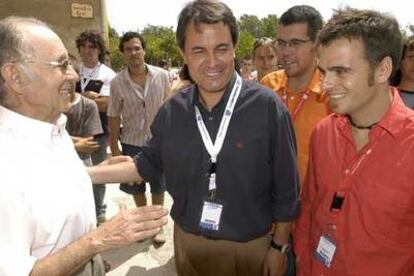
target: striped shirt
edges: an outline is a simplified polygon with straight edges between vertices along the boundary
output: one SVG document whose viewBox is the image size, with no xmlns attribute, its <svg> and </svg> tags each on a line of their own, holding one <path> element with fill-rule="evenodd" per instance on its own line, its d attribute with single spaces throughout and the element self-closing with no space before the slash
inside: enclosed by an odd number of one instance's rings
<svg viewBox="0 0 414 276">
<path fill-rule="evenodd" d="M 121 142 L 127 144 L 137 146 L 142 146 L 145 141 L 150 137 L 150 127 L 154 118 L 157 113 L 159 108 L 166 99 L 170 92 L 170 85 L 168 73 L 166 70 L 146 64 L 148 72 L 146 77 L 145 88 L 132 81 L 130 77 L 127 69 L 122 70 L 112 81 L 110 85 L 111 94 L 109 100 L 107 115 L 110 117 L 121 117 L 123 126 L 121 138 Z"/>
</svg>

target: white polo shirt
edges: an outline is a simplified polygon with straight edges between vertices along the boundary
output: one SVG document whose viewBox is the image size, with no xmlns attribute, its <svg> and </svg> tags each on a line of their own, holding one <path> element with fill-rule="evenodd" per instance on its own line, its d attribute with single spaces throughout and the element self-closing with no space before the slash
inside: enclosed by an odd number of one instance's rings
<svg viewBox="0 0 414 276">
<path fill-rule="evenodd" d="M 95 228 L 95 211 L 92 190 L 92 184 L 83 164 L 76 154 L 73 144 L 65 129 L 66 118 L 63 114 L 59 119 L 58 124 L 54 125 L 26 117 L 0 106 L 0 255 L 0 275 L 15 276 L 29 275 L 36 260 L 59 250 Z"/>
</svg>

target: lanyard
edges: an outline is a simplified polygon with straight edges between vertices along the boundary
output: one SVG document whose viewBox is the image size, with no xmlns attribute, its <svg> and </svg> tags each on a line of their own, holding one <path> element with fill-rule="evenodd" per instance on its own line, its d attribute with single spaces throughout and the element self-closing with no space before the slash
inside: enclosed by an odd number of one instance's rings
<svg viewBox="0 0 414 276">
<path fill-rule="evenodd" d="M 298 103 L 296 107 L 291 114 L 292 121 L 294 122 L 298 113 L 299 113 L 302 108 L 305 101 L 309 98 L 310 91 L 309 89 L 305 92 L 304 92 L 299 103 Z M 282 97 L 284 104 L 285 102 L 285 105 L 288 109 L 288 99 L 286 90 L 284 88 Z"/>
<path fill-rule="evenodd" d="M 216 167 L 217 157 L 222 148 L 224 141 L 228 128 L 230 120 L 233 114 L 233 111 L 241 90 L 242 82 L 241 77 L 236 73 L 236 80 L 234 84 L 222 118 L 214 145 L 213 144 L 202 117 L 198 107 L 195 105 L 196 120 L 204 145 L 210 156 L 211 160 L 210 176 L 209 187 L 209 191 L 212 191 L 216 189 L 216 174 L 215 169 Z"/>
<path fill-rule="evenodd" d="M 82 63 L 80 73 L 81 71 L 81 77 L 80 81 L 81 85 L 81 91 L 84 92 L 87 85 L 90 81 L 93 75 L 96 70 L 100 66 L 100 62 L 97 62 L 97 63 L 94 67 L 89 75 L 90 76 L 84 76 L 83 71 L 84 73 L 84 66 Z"/>
</svg>

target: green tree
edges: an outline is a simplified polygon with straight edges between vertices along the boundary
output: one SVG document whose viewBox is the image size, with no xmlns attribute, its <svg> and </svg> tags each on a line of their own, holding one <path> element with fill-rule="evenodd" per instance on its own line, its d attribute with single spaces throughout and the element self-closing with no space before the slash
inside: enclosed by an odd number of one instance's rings
<svg viewBox="0 0 414 276">
<path fill-rule="evenodd" d="M 278 23 L 278 19 L 277 15 L 269 15 L 266 17 L 261 19 L 261 26 L 262 36 L 268 37 L 271 38 L 275 38 L 276 36 L 276 31 Z"/>
<path fill-rule="evenodd" d="M 261 19 L 254 15 L 247 15 L 245 14 L 240 17 L 239 22 L 240 29 L 238 46 L 236 50 L 236 56 L 238 60 L 242 59 L 242 58 L 251 54 L 253 49 L 254 42 L 256 38 L 266 37 L 275 38 L 278 21 L 278 17 L 275 15 L 269 15 Z"/>
<path fill-rule="evenodd" d="M 109 48 L 111 64 L 112 69 L 117 72 L 123 69 L 124 63 L 122 53 L 120 52 L 118 48 L 119 44 L 119 36 L 115 29 L 109 26 Z"/>
<path fill-rule="evenodd" d="M 239 35 L 239 39 L 238 46 L 236 50 L 236 56 L 238 60 L 240 60 L 245 57 L 251 55 L 253 48 L 254 43 L 256 38 L 250 33 L 245 31 L 241 31 Z"/>
<path fill-rule="evenodd" d="M 261 22 L 257 16 L 244 14 L 240 17 L 239 22 L 239 26 L 240 32 L 245 32 L 249 33 L 255 37 L 262 37 Z"/>
<path fill-rule="evenodd" d="M 175 33 L 172 27 L 158 26 L 148 24 L 141 30 L 136 30 L 142 34 L 145 39 L 147 44 L 146 51 L 146 60 L 149 64 L 158 65 L 162 59 L 171 59 L 173 66 L 181 66 L 183 62 L 175 38 Z M 272 14 L 260 19 L 257 16 L 244 14 L 239 19 L 240 33 L 238 46 L 236 50 L 236 55 L 238 59 L 251 54 L 254 42 L 256 38 L 265 37 L 263 36 L 274 38 L 276 34 L 276 28 L 278 23 L 278 19 L 276 15 Z M 112 67 L 116 72 L 122 69 L 124 65 L 123 56 L 118 50 L 119 40 L 119 36 L 115 29 L 109 27 L 109 47 Z"/>
<path fill-rule="evenodd" d="M 182 63 L 182 59 L 178 48 L 175 41 L 175 33 L 172 27 L 165 27 L 161 26 L 147 25 L 142 32 L 147 44 L 146 53 L 146 61 L 151 64 L 158 65 L 162 59 L 171 59 L 173 66 L 178 66 Z"/>
</svg>

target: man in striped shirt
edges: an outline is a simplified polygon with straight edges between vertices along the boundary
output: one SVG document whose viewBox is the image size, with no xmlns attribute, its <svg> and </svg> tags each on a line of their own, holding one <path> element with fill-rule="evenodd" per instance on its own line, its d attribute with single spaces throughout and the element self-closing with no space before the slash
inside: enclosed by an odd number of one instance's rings
<svg viewBox="0 0 414 276">
<path fill-rule="evenodd" d="M 135 32 L 127 32 L 121 37 L 119 48 L 123 55 L 128 67 L 118 73 L 111 83 L 111 92 L 107 114 L 109 118 L 110 140 L 110 146 L 113 155 L 124 155 L 135 156 L 139 151 L 144 142 L 150 137 L 150 126 L 159 108 L 163 103 L 167 97 L 170 91 L 170 85 L 168 72 L 161 68 L 150 65 L 145 63 L 145 50 L 146 46 L 145 41 L 141 35 Z M 137 182 L 135 185 L 121 184 L 120 188 L 125 192 L 133 195 L 136 206 L 143 206 L 147 205 L 145 193 L 145 183 L 139 186 Z M 165 182 L 162 176 L 159 181 L 150 183 L 152 196 L 152 205 L 163 205 L 164 201 Z M 162 231 L 161 233 L 154 237 L 154 242 L 161 243 L 165 242 L 165 237 Z M 122 150 L 119 148 L 118 141 L 119 137 L 121 141 Z M 123 127 L 120 134 L 121 116 Z"/>
</svg>

